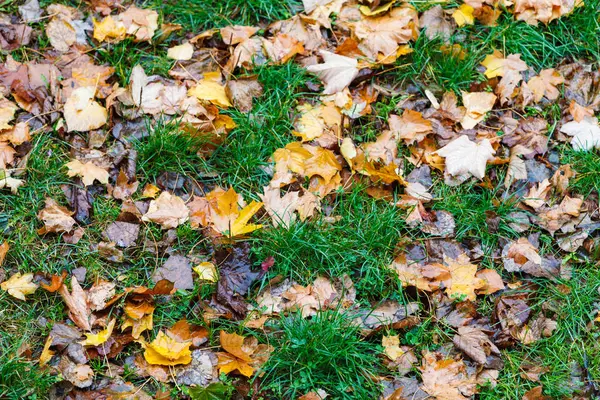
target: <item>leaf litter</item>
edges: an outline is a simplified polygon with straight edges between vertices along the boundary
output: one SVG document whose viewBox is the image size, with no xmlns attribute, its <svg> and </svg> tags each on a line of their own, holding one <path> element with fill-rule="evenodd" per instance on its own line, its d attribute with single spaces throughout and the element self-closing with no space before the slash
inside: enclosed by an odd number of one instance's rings
<svg viewBox="0 0 600 400">
<path fill-rule="evenodd" d="M 111 274 L 94 274 L 93 282 L 85 282 L 85 266 L 65 266 L 58 275 L 17 263 L 11 254 L 20 243 L 6 241 L 0 247 L 1 289 L 18 302 L 42 303 L 40 292 L 63 300 L 65 315 L 51 322 L 47 338 L 31 345 L 38 357 L 36 367 L 56 377 L 55 390 L 66 381 L 70 398 L 149 398 L 176 390 L 179 397 L 225 399 L 233 389 L 240 398 L 277 398 L 260 385 L 270 360 L 278 351 L 269 338 L 279 336 L 278 321 L 293 313 L 308 321 L 326 311 L 350 315 L 363 340 L 369 340 L 381 363 L 372 379 L 379 389 L 372 399 L 469 399 L 502 382 L 504 351 L 525 348 L 555 335 L 560 326 L 557 308 L 537 306 L 532 295 L 542 284 L 558 288 L 571 277 L 573 255 L 591 258 L 596 241 L 598 193 L 586 197 L 571 190 L 570 182 L 578 178 L 578 165 L 561 164 L 556 155 L 560 151 L 592 152 L 600 147 L 599 102 L 594 86 L 598 78 L 597 66 L 570 59 L 552 68 L 536 70 L 517 55 L 495 50 L 481 59 L 478 69 L 486 79 L 458 93 L 423 84 L 422 91 L 392 84 L 390 65 L 403 62 L 420 35 L 447 40 L 461 27 L 477 24 L 493 27 L 500 16 L 534 26 L 569 17 L 583 3 L 554 1 L 468 2 L 419 10 L 407 2 L 337 0 L 303 1 L 304 10 L 286 20 L 252 26 L 233 25 L 201 32 L 183 32 L 180 26 L 165 24 L 155 10 L 112 1 L 93 1 L 82 10 L 59 4 L 44 6 L 30 0 L 18 6 L 19 16 L 3 16 L 0 45 L 5 54 L 0 70 L 0 189 L 19 199 L 34 181 L 28 165 L 36 140 L 55 137 L 70 145 L 69 160 L 62 165 L 65 197 L 47 197 L 37 209 L 39 243 L 55 240 L 75 246 L 82 240 L 110 266 Z M 366 294 L 355 288 L 361 274 L 301 276 L 276 274 L 281 253 L 257 261 L 253 241 L 262 230 L 289 230 L 307 222 L 342 223 L 332 204 L 356 190 L 404 213 L 407 237 L 399 237 L 384 270 L 393 282 L 387 292 Z M 263 118 L 254 112 L 267 95 L 259 70 L 292 63 L 312 77 L 294 107 L 283 111 L 290 116 L 289 139 L 273 148 L 261 171 L 269 178 L 251 190 L 231 183 L 226 172 L 196 173 L 193 177 L 162 171 L 156 182 L 141 174 L 136 141 L 154 134 L 150 128 L 167 119 L 177 131 L 202 143 L 193 149 L 204 164 L 233 138 L 244 114 L 250 119 Z M 438 185 L 455 190 L 472 185 L 483 191 L 501 190 L 502 198 L 517 198 L 509 225 L 501 220 L 499 198 L 485 214 L 485 229 L 496 233 L 502 223 L 513 233 L 488 248 L 460 233 L 460 217 L 436 206 L 445 202 Z M 135 61 L 126 72 L 126 86 L 115 77 L 115 66 L 101 64 L 94 52 L 111 51 L 120 43 L 158 45 L 167 40 L 170 69 L 160 76 Z M 126 270 L 145 247 L 151 247 L 155 266 L 132 271 L 147 286 L 127 283 Z M 425 348 L 408 339 L 411 332 L 433 322 L 447 330 Z M 532 362 L 521 374 L 534 383 L 550 370 Z M 154 314 L 183 295 L 177 319 Z M 296 397 L 306 399 L 339 398 L 317 386 Z M 108 199 L 118 210 L 102 223 L 97 206 Z M 546 398 L 543 385 L 529 386 L 522 399 Z M 40 56 L 29 60 L 8 52 L 29 46 Z M 372 136 L 358 134 L 364 120 L 377 124 Z M 543 111 L 556 105 L 560 115 L 551 126 Z M 392 100 L 392 109 L 382 119 L 377 103 Z M 145 386 L 138 378 L 153 377 L 155 383 Z M 353 398 L 351 385 L 340 398 Z M 103 226 L 101 238 L 95 234 L 97 222 Z M 125 368 L 138 377 L 129 383 Z"/>
</svg>

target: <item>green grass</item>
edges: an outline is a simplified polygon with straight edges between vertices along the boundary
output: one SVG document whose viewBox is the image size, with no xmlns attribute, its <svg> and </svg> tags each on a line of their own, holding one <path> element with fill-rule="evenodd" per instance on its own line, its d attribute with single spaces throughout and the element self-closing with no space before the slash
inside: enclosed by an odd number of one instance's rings
<svg viewBox="0 0 600 400">
<path fill-rule="evenodd" d="M 457 240 L 469 239 L 476 239 L 482 246 L 484 252 L 488 253 L 496 246 L 500 237 L 507 238 L 515 238 L 518 234 L 509 225 L 513 220 L 509 214 L 518 210 L 516 206 L 518 199 L 512 197 L 501 191 L 499 186 L 491 190 L 480 187 L 471 182 L 466 182 L 458 186 L 448 186 L 439 181 L 431 191 L 438 200 L 433 203 L 433 210 L 443 210 L 452 214 L 456 225 L 455 234 Z M 499 224 L 494 230 L 489 224 L 493 219 Z"/>
<path fill-rule="evenodd" d="M 370 198 L 359 190 L 340 196 L 337 201 L 330 204 L 324 204 L 324 207 L 332 207 L 331 215 L 341 219 L 335 222 L 327 222 L 324 218 L 292 224 L 288 230 L 282 227 L 265 229 L 258 232 L 257 239 L 253 249 L 260 261 L 271 255 L 275 258 L 273 273 L 282 274 L 303 283 L 310 283 L 317 275 L 326 275 L 332 277 L 341 277 L 344 273 L 350 276 L 360 294 L 379 298 L 397 290 L 393 285 L 388 285 L 392 280 L 387 268 L 391 262 L 395 245 L 405 232 L 404 212 L 400 209 Z"/>
<path fill-rule="evenodd" d="M 413 52 L 397 61 L 397 66 L 392 75 L 394 83 L 411 83 L 415 85 L 435 92 L 453 90 L 458 92 L 462 90 L 468 90 L 470 83 L 484 81 L 484 77 L 476 68 L 485 56 L 485 51 L 477 42 L 464 43 L 457 39 L 458 34 L 451 38 L 448 44 L 441 39 L 437 38 L 430 40 L 422 33 L 412 46 Z M 460 45 L 460 49 L 451 47 L 454 45 Z"/>
<path fill-rule="evenodd" d="M 565 146 L 562 156 L 561 163 L 567 164 L 571 164 L 571 168 L 578 174 L 569 180 L 569 186 L 572 191 L 587 196 L 594 192 L 600 192 L 600 170 L 597 165 L 600 165 L 600 152 L 596 149 L 589 151 L 577 151 Z"/>
<path fill-rule="evenodd" d="M 98 64 L 107 64 L 115 69 L 114 75 L 117 77 L 119 84 L 123 87 L 127 85 L 133 67 L 139 64 L 143 67 L 147 75 L 159 75 L 164 77 L 168 77 L 168 72 L 173 65 L 175 61 L 166 57 L 167 47 L 166 43 L 155 44 L 139 43 L 134 43 L 132 38 L 128 38 L 120 42 L 112 44 L 106 43 L 96 49 L 93 54 Z"/>
<path fill-rule="evenodd" d="M 309 78 L 305 70 L 293 62 L 278 66 L 268 66 L 260 67 L 253 72 L 257 74 L 258 80 L 263 86 L 264 95 L 258 99 L 254 99 L 253 108 L 249 113 L 242 113 L 236 110 L 227 111 L 237 125 L 229 134 L 224 144 L 219 147 L 213 154 L 210 160 L 211 165 L 225 176 L 224 184 L 231 185 L 239 192 L 256 197 L 256 192 L 262 192 L 262 187 L 269 182 L 271 175 L 265 168 L 269 165 L 268 160 L 277 149 L 283 147 L 290 142 L 296 140 L 291 133 L 293 129 L 293 113 L 296 106 L 298 97 L 302 95 L 306 97 L 307 93 L 302 93 L 305 84 Z"/>
<path fill-rule="evenodd" d="M 271 390 L 277 398 L 294 399 L 311 391 L 324 390 L 334 399 L 373 399 L 378 397 L 380 389 L 372 378 L 377 375 L 377 354 L 381 348 L 373 343 L 368 343 L 360 336 L 358 327 L 352 324 L 352 316 L 335 311 L 320 312 L 308 320 L 297 314 L 293 314 L 281 320 L 281 331 L 276 333 L 271 343 L 276 350 L 262 368 L 265 374 L 262 378 L 262 388 Z"/>
<path fill-rule="evenodd" d="M 153 0 L 147 0 L 145 6 L 156 9 L 168 22 L 181 24 L 186 31 L 190 31 L 197 34 L 204 30 L 212 28 L 218 28 L 230 25 L 247 25 L 254 26 L 262 22 L 270 22 L 289 18 L 298 11 L 303 9 L 301 1 L 297 0 L 226 0 L 218 2 L 207 0 L 191 0 L 187 1 L 169 0 L 165 1 Z"/>
<path fill-rule="evenodd" d="M 178 120 L 167 121 L 159 120 L 155 122 L 148 121 L 147 128 L 149 135 L 133 142 L 135 148 L 138 152 L 138 167 L 141 177 L 155 179 L 164 172 L 172 172 L 197 179 L 203 170 L 204 159 L 198 155 L 198 151 L 208 144 L 208 139 L 201 136 L 194 136 L 182 129 Z"/>
</svg>

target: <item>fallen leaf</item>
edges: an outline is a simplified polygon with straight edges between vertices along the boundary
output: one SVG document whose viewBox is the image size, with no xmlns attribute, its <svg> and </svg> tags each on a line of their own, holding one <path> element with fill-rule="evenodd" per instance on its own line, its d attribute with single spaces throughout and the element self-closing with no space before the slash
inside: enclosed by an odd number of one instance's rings
<svg viewBox="0 0 600 400">
<path fill-rule="evenodd" d="M 225 90 L 228 97 L 232 100 L 235 107 L 240 111 L 245 113 L 251 111 L 253 104 L 253 100 L 260 98 L 263 94 L 263 86 L 255 79 L 240 79 L 236 80 L 231 80 L 227 82 Z"/>
<path fill-rule="evenodd" d="M 423 383 L 422 389 L 434 398 L 441 400 L 466 400 L 476 393 L 476 383 L 474 377 L 468 374 L 466 366 L 462 360 L 456 361 L 450 358 L 444 358 L 440 353 L 425 352 L 420 370 Z"/>
<path fill-rule="evenodd" d="M 408 144 L 413 144 L 416 142 L 421 142 L 428 134 L 433 132 L 431 122 L 423 118 L 422 114 L 419 112 L 407 109 L 403 113 L 401 118 L 396 115 L 391 115 L 388 119 L 388 123 L 393 134 L 397 137 L 404 140 Z"/>
<path fill-rule="evenodd" d="M 383 345 L 385 355 L 391 360 L 394 361 L 405 353 L 400 347 L 400 341 L 398 335 L 393 335 L 387 336 L 383 335 L 382 338 L 382 347 Z"/>
<path fill-rule="evenodd" d="M 55 353 L 54 351 L 50 350 L 50 348 L 52 345 L 53 339 L 52 335 L 49 335 L 45 342 L 43 349 L 40 355 L 39 362 L 39 366 L 42 367 L 48 363 L 51 359 Z"/>
<path fill-rule="evenodd" d="M 18 299 L 22 300 L 26 300 L 25 296 L 29 294 L 33 294 L 39 286 L 37 284 L 32 282 L 33 278 L 33 273 L 20 274 L 22 273 L 16 273 L 4 282 L 0 283 L 0 288 L 5 291 L 12 296 Z"/>
<path fill-rule="evenodd" d="M 458 327 L 458 333 L 453 338 L 453 342 L 456 347 L 461 350 L 473 360 L 481 365 L 485 364 L 488 356 L 491 354 L 499 355 L 500 351 L 485 333 L 479 327 L 465 326 Z"/>
<path fill-rule="evenodd" d="M 465 298 L 466 300 L 475 301 L 476 299 L 476 295 L 475 291 L 484 287 L 485 284 L 482 279 L 476 277 L 477 267 L 476 265 L 470 263 L 469 257 L 463 254 L 454 259 L 448 258 L 444 260 L 451 275 L 449 287 L 446 288 L 446 294 L 451 298 Z"/>
<path fill-rule="evenodd" d="M 322 64 L 308 66 L 307 70 L 317 75 L 325 85 L 323 94 L 334 94 L 340 92 L 350 85 L 350 84 L 358 74 L 358 63 L 356 59 L 335 54 L 321 49 L 320 53 L 323 58 L 324 63 Z"/>
<path fill-rule="evenodd" d="M 420 26 L 425 28 L 425 34 L 429 39 L 433 39 L 439 36 L 444 39 L 448 39 L 454 31 L 455 27 L 446 17 L 444 10 L 440 5 L 435 5 L 434 7 L 430 8 L 421 14 L 420 19 L 419 17 Z"/>
<path fill-rule="evenodd" d="M 193 45 L 188 42 L 182 44 L 177 46 L 171 47 L 167 50 L 167 57 L 174 60 L 182 61 L 189 60 L 192 58 L 194 51 Z"/>
<path fill-rule="evenodd" d="M 527 83 L 527 85 L 534 95 L 535 102 L 540 102 L 544 96 L 549 100 L 556 100 L 560 94 L 559 90 L 555 87 L 558 85 L 564 83 L 564 78 L 559 72 L 554 69 L 546 69 L 541 71 L 539 75 L 530 79 Z"/>
<path fill-rule="evenodd" d="M 467 4 L 463 4 L 453 12 L 452 16 L 459 27 L 466 25 L 474 25 L 474 18 L 473 11 L 474 13 L 474 8 Z"/>
<path fill-rule="evenodd" d="M 0 265 L 1 267 L 5 260 L 5 258 L 10 248 L 10 245 L 5 241 L 4 240 L 0 246 Z"/>
<path fill-rule="evenodd" d="M 263 203 L 252 201 L 249 205 L 245 205 L 238 194 L 231 187 L 227 192 L 219 188 L 212 191 L 207 196 L 211 205 L 210 210 L 212 227 L 217 233 L 233 237 L 249 233 L 261 228 L 262 225 L 248 224 L 250 219 L 263 205 Z M 239 203 L 242 202 L 243 208 L 240 209 Z"/>
<path fill-rule="evenodd" d="M 51 45 L 57 50 L 61 52 L 65 52 L 69 51 L 70 46 L 74 44 L 77 40 L 76 31 L 70 21 L 60 16 L 57 16 L 52 18 L 46 26 L 45 31 Z"/>
<path fill-rule="evenodd" d="M 188 258 L 180 255 L 172 254 L 162 266 L 156 269 L 152 276 L 153 282 L 158 282 L 164 279 L 171 281 L 176 289 L 188 290 L 194 288 L 194 283 L 193 281 L 191 264 Z"/>
<path fill-rule="evenodd" d="M 107 123 L 107 110 L 97 102 L 94 99 L 96 89 L 93 87 L 80 87 L 72 92 L 70 97 L 66 101 L 63 112 L 69 132 L 74 131 L 78 131 L 83 132 L 98 129 Z"/>
<path fill-rule="evenodd" d="M 183 364 L 188 364 L 192 361 L 190 348 L 191 341 L 180 342 L 167 335 L 161 330 L 156 337 L 151 343 L 142 343 L 145 349 L 144 357 L 149 364 L 171 366 Z"/>
<path fill-rule="evenodd" d="M 506 73 L 510 71 L 522 72 L 527 70 L 527 66 L 525 62 L 520 59 L 520 54 L 514 54 L 510 55 L 505 58 L 501 52 L 496 50 L 491 54 L 486 56 L 486 58 L 480 64 L 486 68 L 485 75 L 488 79 L 500 76 L 505 76 Z"/>
<path fill-rule="evenodd" d="M 82 162 L 76 159 L 66 164 L 66 166 L 68 169 L 67 175 L 70 177 L 77 176 L 82 178 L 82 181 L 85 186 L 89 186 L 93 184 L 95 180 L 103 184 L 108 184 L 109 175 L 108 171 L 103 168 L 97 166 L 91 162 L 82 163 Z"/>
<path fill-rule="evenodd" d="M 98 346 L 104 343 L 111 337 L 116 321 L 116 319 L 112 319 L 104 330 L 102 330 L 94 334 L 90 333 L 85 333 L 86 339 L 80 343 L 84 346 Z"/>
<path fill-rule="evenodd" d="M 464 130 L 465 129 L 472 129 L 485 118 L 486 113 L 492 109 L 497 97 L 493 93 L 483 92 L 470 92 L 472 93 L 462 92 L 463 103 L 466 109 L 466 113 L 460 122 Z"/>
<path fill-rule="evenodd" d="M 204 79 L 200 80 L 196 85 L 187 91 L 188 96 L 193 96 L 202 101 L 208 102 L 220 107 L 227 108 L 232 106 L 225 89 L 225 86 L 221 85 L 220 80 L 220 72 L 204 73 Z"/>
<path fill-rule="evenodd" d="M 446 172 L 453 176 L 459 176 L 469 174 L 481 179 L 485 176 L 485 170 L 487 162 L 492 159 L 495 152 L 490 142 L 487 138 L 480 141 L 479 143 L 471 142 L 466 135 L 462 135 L 435 152 L 446 159 Z"/>
<path fill-rule="evenodd" d="M 40 211 L 37 217 L 44 222 L 44 227 L 38 230 L 38 233 L 43 234 L 50 232 L 54 232 L 58 233 L 63 232 L 70 232 L 73 228 L 76 222 L 71 216 L 73 213 L 66 208 L 58 205 L 55 200 L 48 198 L 45 201 L 45 208 Z"/>
<path fill-rule="evenodd" d="M 594 148 L 600 148 L 600 127 L 597 118 L 593 117 L 589 117 L 585 116 L 580 122 L 572 121 L 565 124 L 560 128 L 560 132 L 564 133 L 572 137 L 571 142 L 573 149 L 580 151 L 584 150 L 588 151 Z"/>
<path fill-rule="evenodd" d="M 216 268 L 214 264 L 210 262 L 203 262 L 193 268 L 194 272 L 197 274 L 199 279 L 204 281 L 213 282 L 217 282 L 218 276 Z"/>
<path fill-rule="evenodd" d="M 71 282 L 72 292 L 70 292 L 65 284 L 61 286 L 59 293 L 63 299 L 69 310 L 68 314 L 70 319 L 80 328 L 86 331 L 91 331 L 91 321 L 90 323 L 91 310 L 88 304 L 87 294 L 78 283 L 77 278 L 73 275 Z"/>
<path fill-rule="evenodd" d="M 151 201 L 147 212 L 142 217 L 142 221 L 159 223 L 163 229 L 172 229 L 186 222 L 189 218 L 189 211 L 184 202 L 181 198 L 168 192 L 162 192 L 158 198 Z"/>
</svg>

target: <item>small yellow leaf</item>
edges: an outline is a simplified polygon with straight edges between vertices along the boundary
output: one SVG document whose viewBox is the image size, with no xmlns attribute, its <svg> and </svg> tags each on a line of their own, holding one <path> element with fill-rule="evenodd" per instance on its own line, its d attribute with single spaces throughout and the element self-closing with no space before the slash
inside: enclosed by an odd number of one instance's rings
<svg viewBox="0 0 600 400">
<path fill-rule="evenodd" d="M 209 102 L 215 105 L 225 108 L 232 106 L 232 105 L 226 93 L 225 87 L 218 82 L 219 78 L 219 73 L 206 73 L 203 80 L 202 80 L 195 86 L 188 90 L 188 96 L 194 96 L 200 100 Z"/>
<path fill-rule="evenodd" d="M 174 60 L 190 60 L 193 55 L 194 49 L 193 45 L 188 42 L 177 46 L 169 48 L 167 52 L 167 57 Z"/>
<path fill-rule="evenodd" d="M 399 335 L 392 335 L 388 336 L 382 336 L 382 345 L 384 348 L 384 353 L 393 361 L 394 361 L 405 353 L 400 347 Z"/>
<path fill-rule="evenodd" d="M 232 225 L 231 229 L 230 236 L 236 236 L 246 234 L 251 232 L 262 228 L 262 225 L 258 224 L 253 224 L 247 225 L 251 217 L 262 208 L 263 204 L 264 203 L 260 202 L 252 201 L 251 203 L 242 209 L 239 215 L 236 219 Z"/>
<path fill-rule="evenodd" d="M 153 314 L 152 313 L 142 316 L 140 319 L 126 318 L 120 329 L 123 331 L 130 326 L 133 329 L 131 334 L 133 338 L 137 340 L 144 331 L 153 329 Z"/>
<path fill-rule="evenodd" d="M 217 273 L 216 268 L 214 264 L 210 262 L 203 262 L 192 269 L 198 274 L 200 280 L 203 280 L 211 282 L 217 282 Z"/>
<path fill-rule="evenodd" d="M 395 2 L 394 1 L 390 1 L 389 3 L 379 6 L 374 9 L 372 9 L 369 7 L 365 5 L 360 6 L 360 10 L 363 15 L 369 16 L 373 16 L 384 13 L 390 9 Z"/>
<path fill-rule="evenodd" d="M 52 357 L 55 353 L 55 352 L 50 350 L 50 345 L 51 347 L 53 340 L 53 336 L 49 335 L 45 343 L 41 354 L 39 360 L 39 367 L 43 366 L 49 362 Z"/>
<path fill-rule="evenodd" d="M 93 38 L 101 42 L 105 41 L 107 38 L 111 40 L 118 41 L 123 40 L 126 36 L 126 28 L 120 20 L 116 20 L 112 16 L 108 16 L 100 22 L 94 19 L 93 20 L 94 30 L 93 34 Z"/>
<path fill-rule="evenodd" d="M 12 296 L 21 300 L 26 300 L 25 295 L 31 294 L 35 292 L 38 287 L 37 284 L 32 282 L 33 278 L 33 274 L 31 273 L 23 274 L 19 273 L 15 273 L 6 281 L 0 284 L 1 289 L 8 292 Z"/>
<path fill-rule="evenodd" d="M 85 341 L 79 342 L 84 346 L 97 346 L 104 343 L 109 339 L 111 335 L 115 325 L 116 319 L 114 319 L 109 322 L 108 326 L 104 329 L 95 334 L 85 333 L 86 337 L 87 337 Z"/>
<path fill-rule="evenodd" d="M 467 4 L 462 4 L 452 15 L 458 26 L 469 25 L 474 24 L 474 17 L 473 13 L 475 9 Z"/>
</svg>

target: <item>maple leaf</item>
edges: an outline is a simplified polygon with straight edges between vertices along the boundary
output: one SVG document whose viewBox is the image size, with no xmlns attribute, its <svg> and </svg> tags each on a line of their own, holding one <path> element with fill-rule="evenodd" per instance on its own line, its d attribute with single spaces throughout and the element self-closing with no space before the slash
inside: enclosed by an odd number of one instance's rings
<svg viewBox="0 0 600 400">
<path fill-rule="evenodd" d="M 492 93 L 484 92 L 470 92 L 472 93 L 462 92 L 463 103 L 466 109 L 466 113 L 460 122 L 464 130 L 465 129 L 471 129 L 484 119 L 487 112 L 491 110 L 496 100 L 496 96 Z"/>
<path fill-rule="evenodd" d="M 387 336 L 383 335 L 382 338 L 382 345 L 384 349 L 384 352 L 388 358 L 393 361 L 404 354 L 405 352 L 400 348 L 400 344 L 399 335 L 391 335 Z"/>
<path fill-rule="evenodd" d="M 411 144 L 422 141 L 429 133 L 433 132 L 431 122 L 422 117 L 422 113 L 407 109 L 403 113 L 401 118 L 396 115 L 391 115 L 388 119 L 388 123 L 393 134 L 399 138 L 405 140 L 406 144 Z"/>
<path fill-rule="evenodd" d="M 162 192 L 157 199 L 151 201 L 147 212 L 142 216 L 142 220 L 154 222 L 160 224 L 163 229 L 172 229 L 186 222 L 189 218 L 189 210 L 186 206 L 184 201 L 179 197 L 168 192 Z"/>
<path fill-rule="evenodd" d="M 293 134 L 301 137 L 303 142 L 311 141 L 321 136 L 326 131 L 332 131 L 337 136 L 336 128 L 338 128 L 341 124 L 342 116 L 338 108 L 332 104 L 313 106 L 309 104 L 305 104 L 297 108 L 302 114 L 295 124 L 296 130 Z"/>
<path fill-rule="evenodd" d="M 474 13 L 474 8 L 467 4 L 463 4 L 453 12 L 452 16 L 459 27 L 465 25 L 474 25 L 474 18 L 473 11 Z"/>
<path fill-rule="evenodd" d="M 45 201 L 45 208 L 38 213 L 38 218 L 44 222 L 44 227 L 38 230 L 38 233 L 43 234 L 50 232 L 70 232 L 73 228 L 76 222 L 71 216 L 73 213 L 66 208 L 58 205 L 55 200 L 48 198 Z"/>
<path fill-rule="evenodd" d="M 462 360 L 456 361 L 450 358 L 443 358 L 440 353 L 425 352 L 421 369 L 423 385 L 422 389 L 430 395 L 439 400 L 468 400 L 476 391 L 476 383 L 474 378 L 468 375 L 466 366 Z"/>
<path fill-rule="evenodd" d="M 444 10 L 439 4 L 422 13 L 419 19 L 419 25 L 425 28 L 425 34 L 428 38 L 433 40 L 438 36 L 442 38 L 447 39 L 451 36 L 454 31 L 455 27 L 446 17 Z"/>
<path fill-rule="evenodd" d="M 0 286 L 1 289 L 8 292 L 12 296 L 18 299 L 22 300 L 26 300 L 25 296 L 34 293 L 38 287 L 37 283 L 33 283 L 33 274 L 29 273 L 24 274 L 18 273 L 14 273 L 7 281 L 1 283 Z"/>
<path fill-rule="evenodd" d="M 593 117 L 585 116 L 580 122 L 572 121 L 565 124 L 560 128 L 560 131 L 572 137 L 571 144 L 574 149 L 578 151 L 585 150 L 589 150 L 600 147 L 600 127 L 596 118 L 592 116 Z"/>
<path fill-rule="evenodd" d="M 228 26 L 220 29 L 220 33 L 224 43 L 228 45 L 235 45 L 243 42 L 248 39 L 256 33 L 260 28 L 249 26 L 244 26 L 236 25 L 234 26 Z"/>
<path fill-rule="evenodd" d="M 233 237 L 246 234 L 261 228 L 262 225 L 248 224 L 251 217 L 263 206 L 262 202 L 253 201 L 248 205 L 244 205 L 240 211 L 239 203 L 245 204 L 231 186 L 230 189 L 226 192 L 219 188 L 214 190 L 206 196 L 213 206 L 210 208 L 212 226 L 218 233 L 227 235 Z"/>
<path fill-rule="evenodd" d="M 564 83 L 564 78 L 559 72 L 554 69 L 546 69 L 541 71 L 539 75 L 530 79 L 527 83 L 528 88 L 533 92 L 535 102 L 540 102 L 544 96 L 549 100 L 556 100 L 560 94 L 559 90 L 555 86 Z"/>
<path fill-rule="evenodd" d="M 112 319 L 109 323 L 106 328 L 94 334 L 90 333 L 85 333 L 86 339 L 80 342 L 82 346 L 98 346 L 104 343 L 111 337 L 116 321 L 116 319 Z"/>
<path fill-rule="evenodd" d="M 103 168 L 97 166 L 91 162 L 82 163 L 82 162 L 76 159 L 66 164 L 68 169 L 68 173 L 67 173 L 69 177 L 78 176 L 82 178 L 82 181 L 85 186 L 89 186 L 93 184 L 94 180 L 98 180 L 102 184 L 108 184 L 109 175 L 108 171 Z"/>
<path fill-rule="evenodd" d="M 323 94 L 334 94 L 346 89 L 358 74 L 358 63 L 356 59 L 335 54 L 321 49 L 320 53 L 323 58 L 324 63 L 315 65 L 308 66 L 307 70 L 317 75 L 325 85 Z"/>
<path fill-rule="evenodd" d="M 0 130 L 10 129 L 12 128 L 8 123 L 14 119 L 15 113 L 19 108 L 12 102 L 0 95 Z"/>
<path fill-rule="evenodd" d="M 453 341 L 456 347 L 460 349 L 472 359 L 482 365 L 486 363 L 487 357 L 491 354 L 499 355 L 500 351 L 484 332 L 480 328 L 472 326 L 462 326 L 458 328 L 458 334 L 454 336 Z"/>
<path fill-rule="evenodd" d="M 510 55 L 505 58 L 501 52 L 496 50 L 491 54 L 487 55 L 485 59 L 480 64 L 486 68 L 485 75 L 488 79 L 500 76 L 504 76 L 509 71 L 521 72 L 527 70 L 527 66 L 525 62 L 520 59 L 520 54 L 516 54 Z"/>
<path fill-rule="evenodd" d="M 391 10 L 389 14 L 378 17 L 370 17 L 364 18 L 354 24 L 354 33 L 357 38 L 361 39 L 360 48 L 363 52 L 371 58 L 377 60 L 379 57 L 384 58 L 396 53 L 400 44 L 408 43 L 414 36 L 414 30 L 415 23 L 419 18 L 414 8 L 410 7 L 399 7 Z"/>
<path fill-rule="evenodd" d="M 16 194 L 19 187 L 23 186 L 25 183 L 23 180 L 10 177 L 11 172 L 8 170 L 3 170 L 1 166 L 2 156 L 0 158 L 0 189 L 5 188 L 5 187 L 10 189 L 12 194 Z M 2 144 L 0 141 L 0 156 L 1 156 L 2 152 Z"/>
<path fill-rule="evenodd" d="M 482 288 L 485 284 L 482 279 L 476 277 L 477 270 L 477 266 L 470 263 L 469 257 L 464 254 L 460 254 L 456 259 L 444 259 L 451 276 L 451 281 L 448 288 L 446 290 L 446 294 L 450 297 L 465 298 L 466 300 L 475 301 L 476 299 L 476 295 L 475 290 Z"/>
<path fill-rule="evenodd" d="M 69 51 L 70 46 L 76 42 L 77 38 L 76 31 L 72 24 L 72 21 L 59 15 L 51 19 L 49 23 L 46 26 L 45 31 L 51 45 L 57 50 L 61 52 L 65 52 Z"/>
<path fill-rule="evenodd" d="M 150 344 L 142 341 L 142 345 L 145 347 L 144 358 L 149 364 L 171 366 L 183 364 L 189 364 L 192 360 L 190 346 L 192 344 L 191 340 L 187 341 L 181 342 L 166 334 L 161 330 Z"/>
<path fill-rule="evenodd" d="M 80 131 L 82 132 L 97 129 L 106 124 L 107 120 L 107 113 L 106 109 L 94 100 L 94 96 L 96 89 L 93 87 L 80 87 L 72 92 L 70 97 L 67 100 L 64 107 L 63 114 L 66 121 L 69 132 L 74 131 Z"/>
<path fill-rule="evenodd" d="M 230 334 L 224 331 L 220 331 L 220 340 L 221 346 L 226 352 L 217 352 L 219 372 L 227 374 L 236 370 L 246 377 L 251 377 L 255 369 L 254 365 L 265 362 L 271 349 L 271 346 L 259 345 L 254 338 L 245 338 L 234 333 Z M 255 355 L 254 359 L 251 355 Z"/>
<path fill-rule="evenodd" d="M 192 58 L 194 51 L 193 45 L 188 42 L 182 44 L 177 46 L 171 47 L 167 50 L 167 57 L 174 60 L 182 61 L 189 60 Z"/>
<path fill-rule="evenodd" d="M 195 86 L 188 90 L 188 96 L 194 96 L 199 100 L 209 102 L 220 107 L 227 108 L 232 106 L 225 89 L 225 86 L 220 83 L 221 77 L 220 72 L 209 72 L 204 74 L 204 79 L 198 82 Z"/>
<path fill-rule="evenodd" d="M 470 174 L 480 179 L 485 176 L 485 168 L 488 161 L 494 158 L 495 152 L 489 140 L 484 138 L 480 143 L 471 142 L 466 135 L 462 135 L 435 152 L 446 159 L 446 171 L 453 176 L 458 176 L 466 174 Z"/>
<path fill-rule="evenodd" d="M 319 147 L 314 149 L 314 154 L 304 162 L 304 174 L 309 177 L 317 175 L 323 178 L 325 184 L 329 183 L 342 169 L 342 166 L 336 158 L 334 153 L 330 150 Z"/>
</svg>

